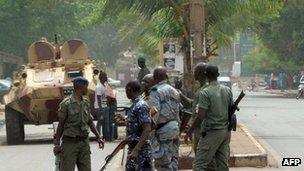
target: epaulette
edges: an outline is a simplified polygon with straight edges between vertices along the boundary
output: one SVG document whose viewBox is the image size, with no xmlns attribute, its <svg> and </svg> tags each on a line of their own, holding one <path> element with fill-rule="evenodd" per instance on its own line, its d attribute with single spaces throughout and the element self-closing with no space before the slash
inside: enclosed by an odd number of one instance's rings
<svg viewBox="0 0 304 171">
<path fill-rule="evenodd" d="M 89 102 L 89 99 L 85 97 L 83 97 L 83 101 L 88 102 Z"/>
<path fill-rule="evenodd" d="M 151 91 L 157 91 L 157 85 L 153 85 L 155 86 L 151 87 Z"/>
<path fill-rule="evenodd" d="M 70 96 L 66 97 L 59 103 L 62 104 L 68 102 L 70 100 Z"/>
</svg>

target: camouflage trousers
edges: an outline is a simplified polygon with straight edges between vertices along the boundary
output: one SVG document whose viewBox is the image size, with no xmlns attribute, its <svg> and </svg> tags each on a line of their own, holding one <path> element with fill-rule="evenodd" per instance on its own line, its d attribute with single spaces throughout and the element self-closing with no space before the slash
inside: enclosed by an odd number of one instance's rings
<svg viewBox="0 0 304 171">
<path fill-rule="evenodd" d="M 128 151 L 128 155 L 125 170 L 128 171 L 153 171 L 153 167 L 151 154 L 149 150 L 147 149 L 141 150 L 139 153 L 137 160 L 134 162 L 131 161 L 129 156 L 131 153 L 133 149 L 129 148 Z"/>
<path fill-rule="evenodd" d="M 90 156 L 91 152 L 90 153 L 89 139 L 85 140 L 79 141 L 78 142 L 70 141 L 63 140 L 62 145 L 62 152 L 60 155 L 60 171 L 74 171 L 76 164 L 79 171 L 91 171 L 91 160 Z"/>
<path fill-rule="evenodd" d="M 208 171 L 212 170 L 227 171 L 230 169 L 228 168 L 229 150 L 230 150 L 229 145 L 231 136 L 231 132 L 226 129 L 221 129 L 223 130 L 216 130 L 208 131 L 204 137 L 201 136 L 201 137 L 198 143 L 196 155 L 193 164 L 193 170 L 196 171 Z M 213 163 L 216 164 L 211 167 L 209 166 Z"/>
<path fill-rule="evenodd" d="M 179 138 L 175 138 L 177 139 L 163 141 L 158 144 L 160 144 L 160 148 L 162 148 L 164 152 L 162 156 L 162 157 L 155 159 L 155 167 L 157 170 L 158 171 L 177 171 L 178 169 L 178 163 L 179 151 L 179 147 L 180 141 L 179 143 Z"/>
</svg>

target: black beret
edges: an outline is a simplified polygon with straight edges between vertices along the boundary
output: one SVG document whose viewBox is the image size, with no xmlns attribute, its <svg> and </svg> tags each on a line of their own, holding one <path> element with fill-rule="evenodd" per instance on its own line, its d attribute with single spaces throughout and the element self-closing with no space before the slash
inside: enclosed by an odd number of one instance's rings
<svg viewBox="0 0 304 171">
<path fill-rule="evenodd" d="M 82 77 L 77 77 L 73 79 L 73 83 L 76 84 L 84 85 L 88 85 L 88 80 L 86 78 Z"/>
<path fill-rule="evenodd" d="M 212 65 L 208 65 L 206 69 L 206 76 L 210 78 L 211 77 L 217 77 L 221 74 L 219 74 L 219 70 L 217 66 Z"/>
</svg>

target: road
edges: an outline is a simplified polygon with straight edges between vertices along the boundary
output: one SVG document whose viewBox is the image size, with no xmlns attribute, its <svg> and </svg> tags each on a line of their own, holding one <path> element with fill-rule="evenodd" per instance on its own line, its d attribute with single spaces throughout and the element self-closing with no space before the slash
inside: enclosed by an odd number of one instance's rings
<svg viewBox="0 0 304 171">
<path fill-rule="evenodd" d="M 5 131 L 3 127 L 0 131 L 0 171 L 18 171 L 22 170 L 27 171 L 50 171 L 54 170 L 54 164 L 55 158 L 52 152 L 52 147 L 53 147 L 51 139 L 52 135 L 51 125 L 46 125 L 42 126 L 25 126 L 26 136 L 26 140 L 24 145 L 11 146 L 7 146 L 5 142 Z M 98 149 L 98 144 L 94 142 L 90 142 L 92 157 L 92 171 L 98 170 L 104 162 L 105 157 L 114 149 L 117 143 L 106 143 L 105 149 L 103 150 Z"/>
<path fill-rule="evenodd" d="M 283 157 L 302 157 L 302 163 L 304 162 L 304 123 L 303 125 L 304 117 L 303 110 L 304 112 L 304 100 L 286 99 L 288 98 L 280 98 L 273 95 L 267 95 L 263 93 L 248 93 L 244 100 L 240 104 L 241 110 L 238 114 L 239 122 L 246 125 L 255 135 L 255 137 L 259 140 L 265 141 L 270 146 L 279 154 L 279 160 Z M 51 125 L 47 125 L 43 126 L 26 126 L 26 144 L 15 146 L 7 146 L 5 143 L 5 128 L 0 129 L 0 171 L 15 171 L 22 170 L 29 171 L 33 170 L 38 171 L 42 170 L 44 171 L 53 170 L 54 166 L 54 157 L 52 153 L 52 147 L 51 140 L 52 134 Z M 101 165 L 106 155 L 110 153 L 118 143 L 107 143 L 104 151 L 98 150 L 96 142 L 91 142 L 92 162 L 92 171 L 97 170 Z M 129 102 L 126 98 L 123 89 L 119 89 L 118 102 L 122 106 L 126 106 Z M 303 170 L 304 163 L 300 166 L 302 167 L 292 168 L 289 170 Z M 258 169 L 238 168 L 230 170 L 260 170 Z M 273 170 L 265 168 L 261 170 Z M 280 161 L 278 161 L 280 166 Z"/>
<path fill-rule="evenodd" d="M 304 124 L 304 100 L 299 100 L 288 98 L 282 98 L 274 96 L 270 96 L 263 93 L 249 93 L 245 98 L 240 104 L 241 110 L 238 115 L 239 122 L 247 126 L 255 135 L 257 139 L 265 142 L 272 148 L 276 151 L 279 156 L 278 166 L 282 166 L 281 165 L 282 158 L 293 157 L 300 157 L 302 160 L 302 165 L 290 169 L 295 170 L 304 170 Z"/>
<path fill-rule="evenodd" d="M 52 125 L 34 126 L 30 125 L 26 125 L 25 130 L 26 136 L 24 145 L 10 146 L 6 146 L 5 127 L 0 128 L 0 171 L 18 171 L 22 170 L 27 171 L 50 171 L 54 170 L 54 166 L 55 158 L 52 152 L 53 147 L 51 137 L 52 139 Z M 105 158 L 116 146 L 119 142 L 111 143 L 106 143 L 105 149 L 103 150 L 98 149 L 98 144 L 94 142 L 90 142 L 92 157 L 92 171 L 99 170 L 103 163 Z M 126 106 L 130 103 L 125 96 L 124 89 L 118 89 L 118 103 L 122 105 L 119 106 Z M 89 136 L 93 136 L 92 134 Z"/>
</svg>

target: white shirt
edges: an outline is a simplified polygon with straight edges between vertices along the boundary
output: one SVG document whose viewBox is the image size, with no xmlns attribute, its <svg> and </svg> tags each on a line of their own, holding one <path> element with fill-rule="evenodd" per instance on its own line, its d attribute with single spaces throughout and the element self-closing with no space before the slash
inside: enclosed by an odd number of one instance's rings
<svg viewBox="0 0 304 171">
<path fill-rule="evenodd" d="M 95 90 L 95 97 L 94 108 L 97 109 L 99 108 L 97 96 L 102 96 L 101 102 L 102 100 L 103 102 L 105 95 L 105 89 L 104 85 L 99 82 L 98 83 Z"/>
</svg>

